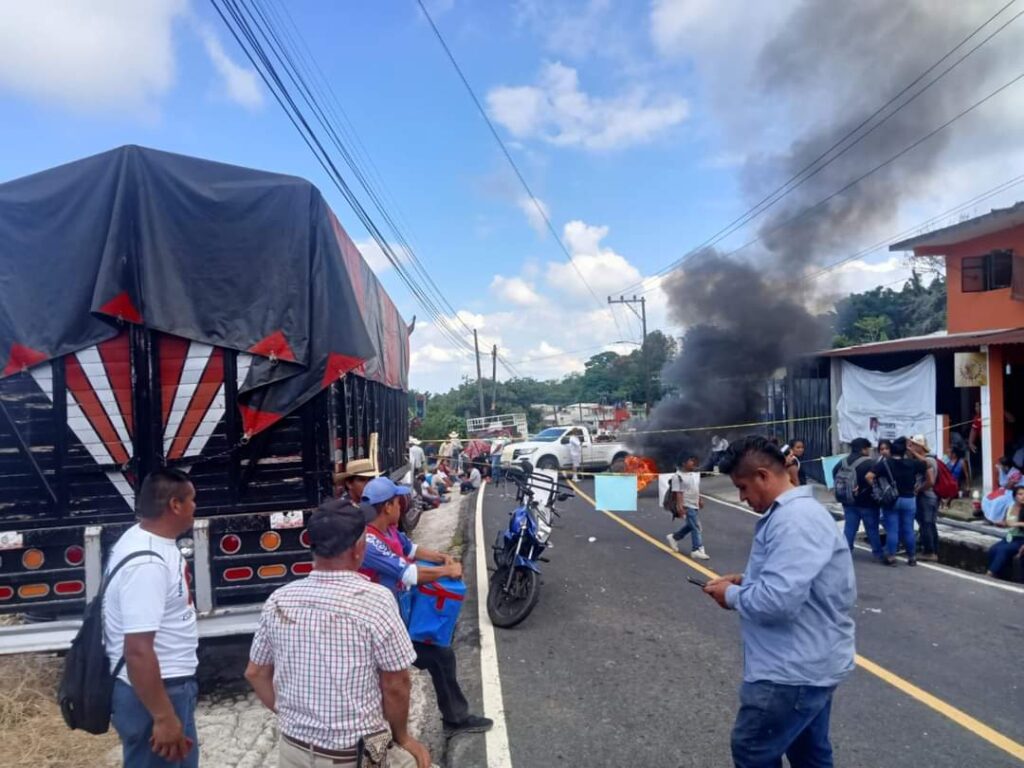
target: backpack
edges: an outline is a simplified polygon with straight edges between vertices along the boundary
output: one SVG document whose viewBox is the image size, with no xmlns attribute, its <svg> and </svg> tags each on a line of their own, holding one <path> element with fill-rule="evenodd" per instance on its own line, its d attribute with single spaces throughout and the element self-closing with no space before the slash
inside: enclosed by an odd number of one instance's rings
<svg viewBox="0 0 1024 768">
<path fill-rule="evenodd" d="M 949 467 L 943 461 L 936 459 L 937 473 L 933 489 L 937 496 L 941 499 L 956 499 L 959 495 L 959 486 Z"/>
<path fill-rule="evenodd" d="M 662 500 L 662 508 L 670 514 L 675 519 L 678 515 L 678 511 L 675 503 L 674 492 L 672 485 L 672 481 L 680 475 L 676 473 L 670 477 L 665 494 Z"/>
<path fill-rule="evenodd" d="M 834 492 L 836 500 L 843 505 L 852 506 L 856 505 L 857 481 L 857 467 L 871 458 L 865 456 L 860 456 L 852 465 L 848 463 L 848 456 L 842 459 L 834 475 Z"/>
<path fill-rule="evenodd" d="M 875 481 L 872 487 L 872 498 L 879 507 L 883 509 L 890 509 L 895 506 L 896 502 L 899 497 L 899 493 L 893 477 L 887 460 L 883 460 L 881 463 L 885 470 L 885 475 L 876 473 Z"/>
<path fill-rule="evenodd" d="M 58 690 L 58 701 L 64 721 L 69 728 L 82 730 L 94 734 L 107 733 L 110 724 L 112 691 L 115 680 L 125 661 L 123 655 L 111 673 L 104 638 L 103 601 L 106 590 L 116 574 L 129 560 L 145 555 L 152 555 L 163 560 L 157 552 L 147 550 L 130 553 L 117 564 L 103 581 L 98 595 L 86 606 L 81 627 L 74 638 L 66 656 Z"/>
</svg>

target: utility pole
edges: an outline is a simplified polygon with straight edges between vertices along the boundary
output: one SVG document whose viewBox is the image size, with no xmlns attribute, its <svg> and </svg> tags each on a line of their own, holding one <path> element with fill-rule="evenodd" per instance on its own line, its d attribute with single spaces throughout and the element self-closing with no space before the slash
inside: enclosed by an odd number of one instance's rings
<svg viewBox="0 0 1024 768">
<path fill-rule="evenodd" d="M 481 369 L 481 365 L 477 329 L 473 330 L 478 386 L 480 417 L 486 416 L 484 401 L 484 394 Z"/>
<path fill-rule="evenodd" d="M 643 295 L 639 297 L 634 294 L 632 298 L 626 298 L 621 295 L 616 301 L 610 295 L 607 300 L 609 305 L 616 304 L 623 304 L 639 318 L 642 324 L 642 341 L 641 352 L 644 374 L 645 408 L 645 414 L 649 416 L 651 404 L 651 374 L 649 368 L 648 350 L 646 345 L 647 335 L 646 306 L 646 299 Z M 639 313 L 635 309 L 634 304 L 639 304 L 641 309 Z"/>
<path fill-rule="evenodd" d="M 495 344 L 492 348 L 492 395 L 491 412 L 492 414 L 496 413 L 496 406 L 497 384 L 496 376 L 497 360 L 497 345 Z"/>
</svg>

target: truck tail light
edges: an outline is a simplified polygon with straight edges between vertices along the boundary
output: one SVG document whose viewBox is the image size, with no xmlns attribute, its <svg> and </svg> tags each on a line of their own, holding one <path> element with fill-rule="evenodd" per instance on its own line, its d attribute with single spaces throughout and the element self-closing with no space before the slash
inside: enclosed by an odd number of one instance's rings
<svg viewBox="0 0 1024 768">
<path fill-rule="evenodd" d="M 232 582 L 245 581 L 251 579 L 253 575 L 253 568 L 246 566 L 227 568 L 223 573 L 223 577 L 225 581 Z"/>
<path fill-rule="evenodd" d="M 280 564 L 272 564 L 259 567 L 257 574 L 260 579 L 269 579 L 280 578 L 287 575 L 288 570 L 287 566 Z"/>
<path fill-rule="evenodd" d="M 78 545 L 72 545 L 66 548 L 64 555 L 65 560 L 68 565 L 75 566 L 81 565 L 84 560 L 84 548 Z"/>
<path fill-rule="evenodd" d="M 50 588 L 48 584 L 42 583 L 38 584 L 30 584 L 19 587 L 18 594 L 20 598 L 25 599 L 45 597 L 49 594 Z"/>
<path fill-rule="evenodd" d="M 281 546 L 281 536 L 275 531 L 267 531 L 260 535 L 260 547 L 266 551 L 275 551 Z"/>
<path fill-rule="evenodd" d="M 72 580 L 74 581 L 68 581 L 58 582 L 54 587 L 55 594 L 64 596 L 81 594 L 86 587 L 82 581 Z"/>
<path fill-rule="evenodd" d="M 236 534 L 227 534 L 222 536 L 219 543 L 219 547 L 222 552 L 229 555 L 235 554 L 241 549 L 241 540 Z"/>
<path fill-rule="evenodd" d="M 33 548 L 25 551 L 22 556 L 22 564 L 25 569 L 34 570 L 41 568 L 45 561 L 45 555 L 40 549 Z"/>
<path fill-rule="evenodd" d="M 313 568 L 313 562 L 300 562 L 294 563 L 291 567 L 292 573 L 297 576 L 302 575 L 306 575 L 312 572 Z"/>
<path fill-rule="evenodd" d="M 11 599 L 14 595 L 14 590 L 12 587 L 4 585 L 5 586 L 0 586 L 0 600 L 4 600 L 3 601 Z"/>
<path fill-rule="evenodd" d="M 311 546 L 310 541 L 308 530 L 304 529 L 301 533 L 299 537 L 299 542 L 303 547 L 308 548 Z"/>
</svg>

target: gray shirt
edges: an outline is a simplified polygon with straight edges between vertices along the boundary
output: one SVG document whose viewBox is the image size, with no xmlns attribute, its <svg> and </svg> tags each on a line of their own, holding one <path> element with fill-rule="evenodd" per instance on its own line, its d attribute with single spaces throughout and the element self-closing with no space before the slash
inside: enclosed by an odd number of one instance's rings
<svg viewBox="0 0 1024 768">
<path fill-rule="evenodd" d="M 931 470 L 933 482 L 938 480 L 938 475 L 937 460 L 934 456 L 926 455 L 923 459 L 929 470 Z M 933 487 L 926 490 L 921 490 L 920 495 L 930 500 L 937 501 L 937 496 Z M 921 482 L 926 482 L 927 478 L 922 476 Z"/>
<path fill-rule="evenodd" d="M 726 604 L 740 614 L 744 653 L 744 680 L 748 682 L 767 681 L 787 685 L 836 686 L 854 669 L 855 625 L 850 615 L 856 600 L 856 582 L 849 547 L 826 509 L 814 499 L 811 486 L 802 486 L 783 493 L 757 523 L 747 567 L 740 586 L 732 585 L 726 591 Z"/>
</svg>

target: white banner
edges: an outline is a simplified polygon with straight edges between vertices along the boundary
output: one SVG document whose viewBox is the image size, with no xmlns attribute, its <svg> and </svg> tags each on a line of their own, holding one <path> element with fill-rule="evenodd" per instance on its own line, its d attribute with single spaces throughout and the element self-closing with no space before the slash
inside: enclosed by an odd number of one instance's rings
<svg viewBox="0 0 1024 768">
<path fill-rule="evenodd" d="M 929 355 L 917 363 L 894 371 L 882 372 L 865 369 L 843 360 L 841 370 L 841 396 L 837 405 L 839 439 L 847 444 L 856 437 L 866 437 L 874 447 L 881 438 L 894 439 L 898 437 L 925 434 L 931 443 L 935 432 L 936 372 L 934 357 Z"/>
</svg>

